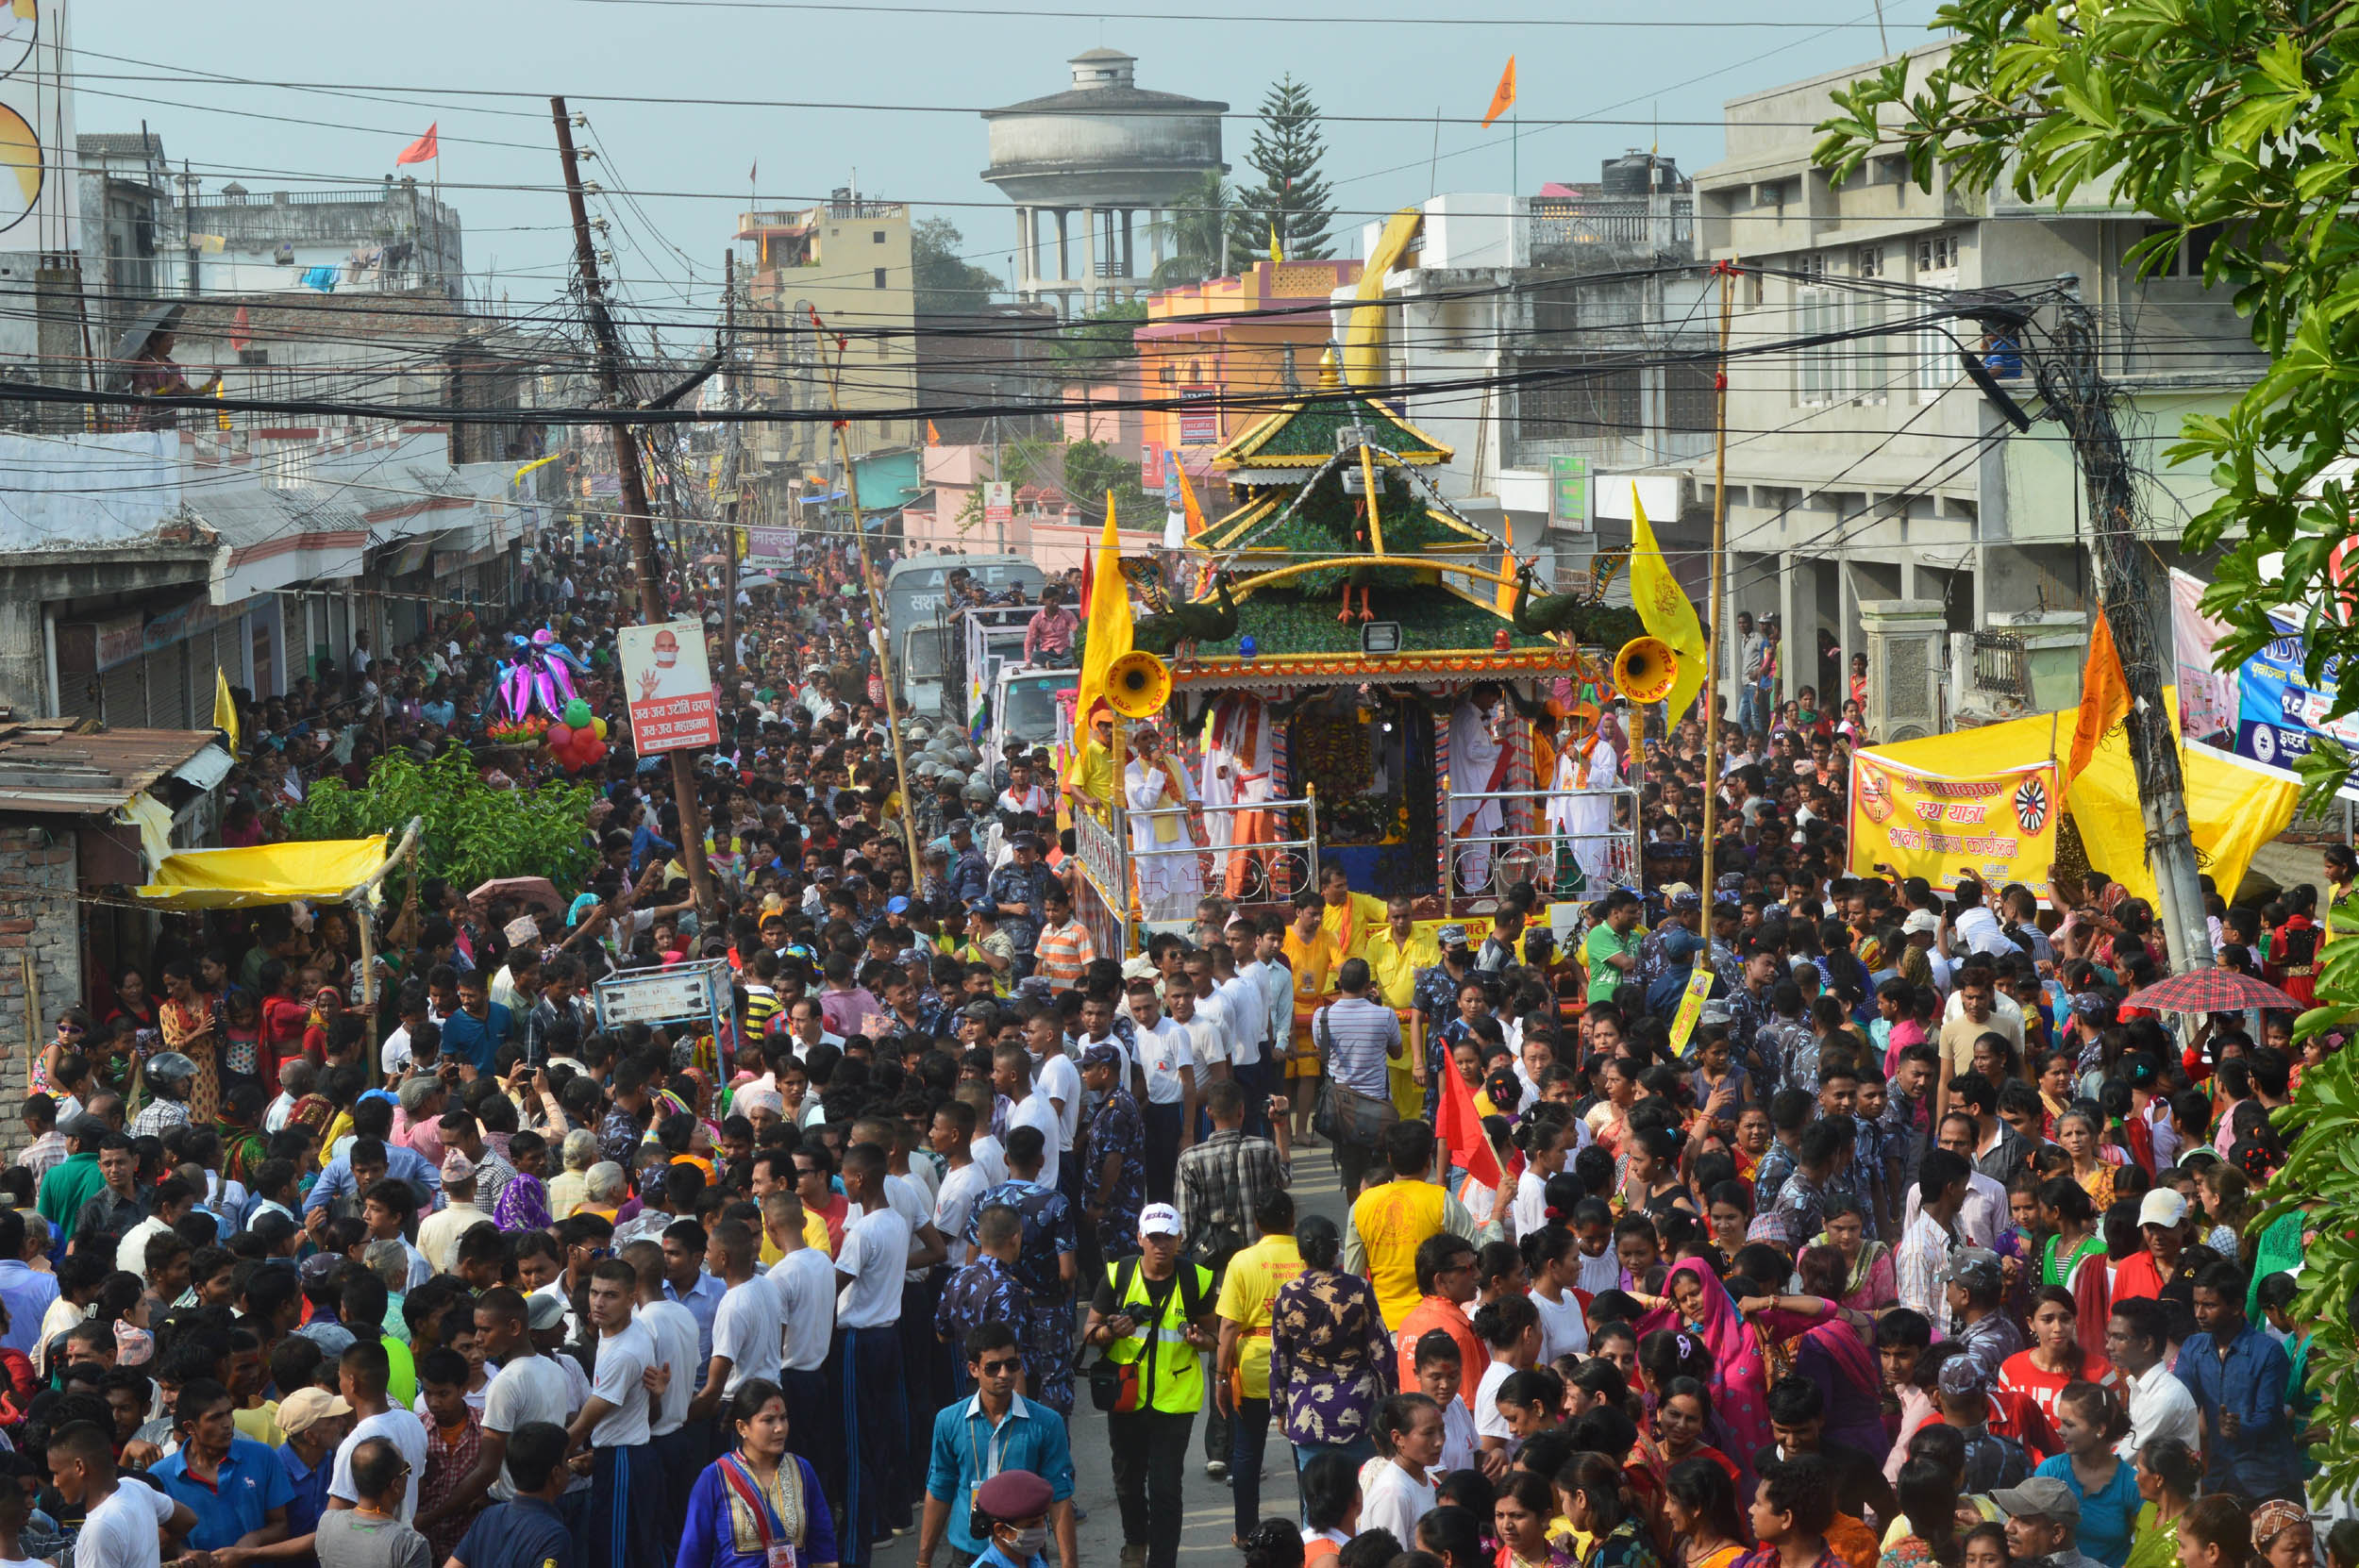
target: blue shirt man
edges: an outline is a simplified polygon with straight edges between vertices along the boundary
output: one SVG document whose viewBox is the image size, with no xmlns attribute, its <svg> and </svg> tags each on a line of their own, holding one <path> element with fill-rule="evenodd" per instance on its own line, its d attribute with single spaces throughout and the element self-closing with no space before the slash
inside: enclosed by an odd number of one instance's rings
<svg viewBox="0 0 2359 1568">
<path fill-rule="evenodd" d="M 270 1513 L 287 1509 L 294 1487 L 276 1453 L 266 1445 L 240 1436 L 228 1436 L 226 1449 L 215 1461 L 210 1482 L 190 1473 L 192 1457 L 200 1462 L 209 1426 L 232 1431 L 230 1396 L 216 1384 L 209 1387 L 220 1397 L 206 1401 L 208 1408 L 193 1418 L 178 1417 L 184 1447 L 154 1464 L 149 1476 L 174 1499 L 187 1505 L 197 1517 L 188 1541 L 196 1550 L 210 1551 L 232 1546 L 270 1523 Z M 205 1385 L 186 1385 L 181 1393 L 184 1402 L 189 1393 Z"/>
<path fill-rule="evenodd" d="M 714 1322 L 718 1307 L 727 1288 L 724 1281 L 701 1269 L 701 1254 L 685 1261 L 687 1269 L 693 1271 L 691 1286 L 683 1292 L 677 1283 L 677 1276 L 668 1266 L 675 1248 L 667 1247 L 667 1267 L 664 1290 L 667 1299 L 686 1307 L 698 1326 L 700 1349 L 695 1376 L 700 1389 L 711 1358 Z"/>
<path fill-rule="evenodd" d="M 22 1259 L 26 1242 L 24 1217 L 12 1210 L 0 1210 L 0 1304 L 5 1306 L 8 1326 L 5 1334 L 0 1334 L 0 1346 L 30 1355 L 39 1340 L 42 1323 L 50 1306 L 58 1299 L 60 1291 L 54 1274 L 36 1271 Z"/>
<path fill-rule="evenodd" d="M 494 1072 L 498 1050 L 508 1042 L 512 1030 L 512 1019 L 509 1008 L 487 1000 L 478 978 L 470 976 L 460 983 L 460 1009 L 445 1018 L 442 1025 L 442 1052 L 447 1058 L 471 1064 L 478 1076 Z"/>
<path fill-rule="evenodd" d="M 1005 1471 L 1027 1470 L 1048 1482 L 1056 1514 L 1065 1515 L 1074 1490 L 1074 1473 L 1064 1422 L 1054 1410 L 1028 1402 L 1013 1390 L 1022 1359 L 1012 1332 L 1003 1324 L 989 1324 L 976 1330 L 961 1352 L 977 1388 L 973 1396 L 945 1407 L 936 1415 L 931 1442 L 919 1556 L 931 1560 L 946 1527 L 950 1544 L 962 1554 L 980 1555 L 991 1543 L 970 1530 L 974 1493 L 982 1483 Z"/>
<path fill-rule="evenodd" d="M 2300 1498 L 2303 1482 L 2302 1451 L 2284 1407 L 2292 1366 L 2284 1346 L 2248 1324 L 2244 1312 L 2248 1283 L 2236 1264 L 2223 1262 L 2207 1267 L 2197 1276 L 2192 1290 L 2194 1315 L 2200 1331 L 2187 1339 L 2172 1370 L 2193 1397 L 2204 1426 L 2204 1492 L 2237 1493 L 2253 1501 L 2273 1497 Z"/>
<path fill-rule="evenodd" d="M 387 1176 L 405 1181 L 421 1194 L 421 1212 L 436 1208 L 441 1187 L 439 1169 L 411 1148 L 396 1143 L 383 1143 Z M 348 1151 L 329 1160 L 305 1200 L 304 1210 L 326 1208 L 343 1197 L 357 1196 L 358 1189 Z"/>
<path fill-rule="evenodd" d="M 477 1516 L 450 1559 L 467 1568 L 563 1568 L 574 1560 L 572 1533 L 555 1506 L 540 1497 L 521 1494 Z"/>
</svg>

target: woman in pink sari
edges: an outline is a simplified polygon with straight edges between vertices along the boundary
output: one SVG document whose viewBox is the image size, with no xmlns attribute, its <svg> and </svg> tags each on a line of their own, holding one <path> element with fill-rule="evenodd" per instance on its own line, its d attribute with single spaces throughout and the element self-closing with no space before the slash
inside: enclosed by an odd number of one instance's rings
<svg viewBox="0 0 2359 1568">
<path fill-rule="evenodd" d="M 1666 1302 L 1650 1309 L 1637 1326 L 1641 1336 L 1661 1328 L 1682 1332 L 1702 1340 L 1711 1352 L 1713 1366 L 1708 1385 L 1714 1410 L 1730 1431 L 1735 1443 L 1730 1457 L 1748 1467 L 1751 1457 L 1775 1441 L 1766 1407 L 1766 1364 L 1756 1337 L 1724 1286 L 1699 1259 L 1690 1258 L 1673 1264 L 1665 1282 Z"/>
</svg>

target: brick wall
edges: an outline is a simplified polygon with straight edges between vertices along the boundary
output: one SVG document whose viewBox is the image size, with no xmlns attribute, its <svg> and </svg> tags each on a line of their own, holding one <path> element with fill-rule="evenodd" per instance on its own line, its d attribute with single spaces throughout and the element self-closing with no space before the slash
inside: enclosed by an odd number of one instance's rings
<svg viewBox="0 0 2359 1568">
<path fill-rule="evenodd" d="M 12 1156 L 26 1141 L 14 1107 L 25 1092 L 28 1060 L 50 1039 L 57 1011 L 78 1001 L 83 992 L 79 909 L 69 896 L 46 896 L 39 889 L 69 895 L 75 890 L 77 874 L 73 819 L 59 818 L 53 826 L 23 823 L 0 824 L 0 1148 Z M 30 957 L 35 1008 L 28 1026 L 25 959 Z"/>
</svg>

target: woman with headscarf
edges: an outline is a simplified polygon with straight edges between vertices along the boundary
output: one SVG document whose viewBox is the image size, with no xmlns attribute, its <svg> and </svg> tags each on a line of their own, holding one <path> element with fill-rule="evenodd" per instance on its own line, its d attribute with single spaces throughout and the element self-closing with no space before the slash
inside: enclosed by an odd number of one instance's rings
<svg viewBox="0 0 2359 1568">
<path fill-rule="evenodd" d="M 1673 1264 L 1665 1283 L 1665 1297 L 1648 1310 L 1637 1326 L 1641 1337 L 1659 1329 L 1683 1332 L 1702 1341 L 1713 1358 L 1707 1385 L 1714 1410 L 1732 1436 L 1732 1455 L 1743 1463 L 1774 1440 L 1766 1405 L 1767 1369 L 1758 1340 L 1723 1284 L 1699 1259 L 1689 1258 Z M 1869 1389 L 1878 1388 L 1875 1364 L 1869 1360 Z"/>
</svg>

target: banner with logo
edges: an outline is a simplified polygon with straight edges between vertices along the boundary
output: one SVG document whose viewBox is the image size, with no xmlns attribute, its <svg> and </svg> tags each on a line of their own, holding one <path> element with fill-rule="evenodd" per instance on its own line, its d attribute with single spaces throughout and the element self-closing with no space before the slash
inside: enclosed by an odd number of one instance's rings
<svg viewBox="0 0 2359 1568">
<path fill-rule="evenodd" d="M 2317 736 L 2327 736 L 2359 754 L 2359 714 L 2329 719 L 2339 679 L 2339 660 L 2329 660 L 2313 685 L 2305 670 L 2307 650 L 2304 639 L 2284 618 L 2270 617 L 2280 635 L 2242 662 L 2235 672 L 2235 719 L 2234 749 L 2237 754 L 2272 770 L 2294 776 Z M 2339 792 L 2345 798 L 2359 799 L 2359 784 L 2347 783 Z"/>
<path fill-rule="evenodd" d="M 617 649 L 634 750 L 641 756 L 715 745 L 719 737 L 715 696 L 708 660 L 704 626 L 691 619 L 653 625 L 627 626 L 617 630 Z"/>
<path fill-rule="evenodd" d="M 1993 886 L 2014 881 L 2044 886 L 2055 858 L 2057 821 L 2061 801 L 2054 759 L 1983 775 L 1957 776 L 1932 774 L 1893 763 L 1867 750 L 1853 758 L 1849 803 L 1851 872 L 1918 876 L 1946 892 L 1968 876 Z"/>
</svg>

